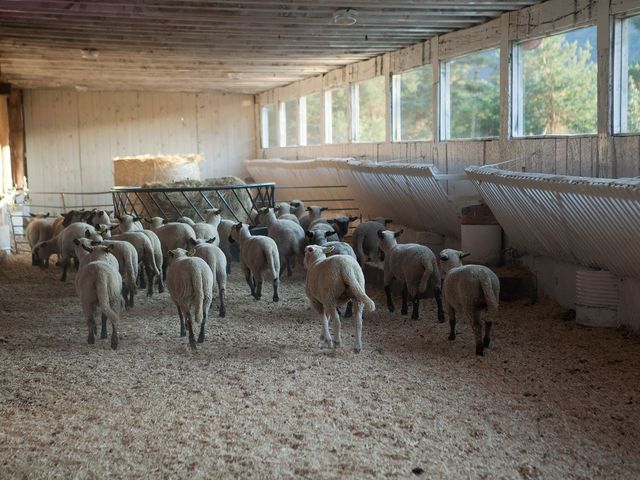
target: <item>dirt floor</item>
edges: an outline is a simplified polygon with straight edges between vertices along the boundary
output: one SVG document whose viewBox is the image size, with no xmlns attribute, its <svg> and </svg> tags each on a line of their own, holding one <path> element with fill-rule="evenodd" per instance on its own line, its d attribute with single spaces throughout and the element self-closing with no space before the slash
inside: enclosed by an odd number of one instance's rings
<svg viewBox="0 0 640 480">
<path fill-rule="evenodd" d="M 108 339 L 86 344 L 86 328 L 72 282 L 60 283 L 57 268 L 46 271 L 30 266 L 30 256 L 20 254 L 0 264 L 0 478 L 400 478 L 563 478 L 640 478 L 640 339 L 622 331 L 579 328 L 564 310 L 546 300 L 531 306 L 524 302 L 502 303 L 492 343 L 484 358 L 475 357 L 470 325 L 459 325 L 456 342 L 447 341 L 448 325 L 435 322 L 435 303 L 428 301 L 418 322 L 386 311 L 383 292 L 369 289 L 379 309 L 365 319 L 362 354 L 354 354 L 353 322 L 344 322 L 344 347 L 334 352 L 321 346 L 319 317 L 307 307 L 301 272 L 282 283 L 281 303 L 252 300 L 235 263 L 229 289 L 228 318 L 212 317 L 206 342 L 193 354 L 179 335 L 178 315 L 167 293 L 146 298 L 141 290 L 134 309 L 122 315 L 119 350 L 111 352 Z"/>
</svg>

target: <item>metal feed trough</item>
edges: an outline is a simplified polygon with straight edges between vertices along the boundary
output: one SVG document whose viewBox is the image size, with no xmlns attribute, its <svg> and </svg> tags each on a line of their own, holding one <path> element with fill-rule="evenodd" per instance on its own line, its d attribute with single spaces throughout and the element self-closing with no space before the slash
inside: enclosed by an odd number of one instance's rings
<svg viewBox="0 0 640 480">
<path fill-rule="evenodd" d="M 223 217 L 240 222 L 252 223 L 250 213 L 252 209 L 274 206 L 275 190 L 275 183 L 266 183 L 193 187 L 167 188 L 116 187 L 111 189 L 115 216 L 129 214 L 144 218 L 159 216 L 173 222 L 182 216 L 188 216 L 197 222 L 205 220 L 204 210 L 211 208 L 221 208 L 223 212 Z"/>
</svg>

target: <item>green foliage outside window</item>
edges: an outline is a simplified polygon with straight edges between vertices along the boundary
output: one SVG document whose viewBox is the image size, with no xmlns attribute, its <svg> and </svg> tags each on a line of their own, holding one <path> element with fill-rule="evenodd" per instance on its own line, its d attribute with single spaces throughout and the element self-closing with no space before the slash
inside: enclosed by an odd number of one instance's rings
<svg viewBox="0 0 640 480">
<path fill-rule="evenodd" d="M 331 123 L 331 136 L 327 138 L 327 143 L 337 144 L 344 143 L 348 143 L 349 139 L 348 106 L 348 87 L 342 87 L 328 92 L 331 98 L 330 102 L 331 108 L 331 115 L 330 119 Z"/>
<path fill-rule="evenodd" d="M 627 90 L 628 94 L 627 103 L 627 132 L 640 132 L 640 48 L 637 47 L 640 45 L 640 15 L 628 18 L 628 39 L 627 43 L 628 53 L 628 69 Z"/>
<path fill-rule="evenodd" d="M 297 99 L 289 100 L 284 102 L 286 129 L 286 139 L 285 146 L 293 146 L 298 145 L 299 139 L 298 140 L 299 130 L 299 104 Z"/>
<path fill-rule="evenodd" d="M 494 137 L 498 136 L 500 131 L 500 112 L 499 103 L 500 99 L 499 80 L 499 49 L 493 49 L 458 58 L 450 62 L 449 86 L 450 90 L 450 138 L 471 138 Z"/>
<path fill-rule="evenodd" d="M 399 136 L 395 140 L 406 141 L 425 141 L 433 139 L 432 118 L 432 68 L 430 64 L 403 73 L 396 76 L 393 84 L 400 90 L 396 93 L 399 98 L 399 107 L 400 127 Z"/>
<path fill-rule="evenodd" d="M 320 110 L 321 100 L 320 92 L 306 97 L 306 109 L 307 145 L 317 145 L 321 143 L 320 132 L 321 114 Z"/>
<path fill-rule="evenodd" d="M 370 80 L 357 84 L 358 94 L 357 98 L 358 102 L 358 112 L 356 141 L 361 142 L 384 142 L 386 137 L 385 130 L 386 109 L 385 78 L 381 76 Z"/>
<path fill-rule="evenodd" d="M 523 60 L 524 104 L 524 135 L 577 134 L 595 133 L 597 129 L 597 64 L 594 52 L 596 37 L 596 27 L 590 27 L 577 31 L 524 42 L 520 45 Z M 571 34 L 583 37 L 572 40 Z"/>
</svg>

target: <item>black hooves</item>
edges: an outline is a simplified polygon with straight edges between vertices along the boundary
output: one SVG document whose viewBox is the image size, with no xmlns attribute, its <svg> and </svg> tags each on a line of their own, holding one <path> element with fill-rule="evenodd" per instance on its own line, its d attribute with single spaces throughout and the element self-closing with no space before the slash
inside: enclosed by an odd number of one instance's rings
<svg viewBox="0 0 640 480">
<path fill-rule="evenodd" d="M 219 317 L 225 317 L 226 315 L 226 308 L 224 307 L 220 307 L 219 312 Z"/>
<path fill-rule="evenodd" d="M 185 337 L 186 335 L 186 331 L 181 331 L 180 333 L 180 337 Z"/>
<path fill-rule="evenodd" d="M 105 339 L 108 338 L 108 335 L 106 331 L 105 332 L 101 332 L 101 336 L 100 337 L 101 339 Z"/>
<path fill-rule="evenodd" d="M 480 344 L 476 346 L 476 355 L 479 356 L 483 356 L 484 354 L 484 348 L 482 344 Z"/>
<path fill-rule="evenodd" d="M 87 340 L 88 344 L 95 344 L 95 337 L 93 335 L 89 335 Z"/>
<path fill-rule="evenodd" d="M 408 309 L 404 308 L 402 309 L 401 310 L 401 314 L 404 315 L 408 314 Z"/>
<path fill-rule="evenodd" d="M 111 348 L 112 350 L 116 350 L 118 346 L 118 338 L 117 336 L 112 334 L 111 341 Z"/>
<path fill-rule="evenodd" d="M 273 302 L 277 302 L 279 301 L 279 297 L 276 295 L 274 295 L 273 298 Z"/>
<path fill-rule="evenodd" d="M 448 340 L 452 341 L 455 340 L 456 336 L 455 334 L 451 334 L 448 336 Z"/>
<path fill-rule="evenodd" d="M 484 348 L 489 347 L 490 343 L 490 339 L 489 338 L 485 338 L 483 342 Z"/>
<path fill-rule="evenodd" d="M 394 312 L 395 309 L 393 305 L 388 305 L 388 308 L 389 312 Z"/>
</svg>

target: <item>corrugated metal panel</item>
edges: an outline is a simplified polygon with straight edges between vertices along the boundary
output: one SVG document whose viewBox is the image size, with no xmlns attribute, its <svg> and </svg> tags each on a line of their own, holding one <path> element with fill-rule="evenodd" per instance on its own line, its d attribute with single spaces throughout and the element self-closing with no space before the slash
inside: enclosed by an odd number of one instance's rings
<svg viewBox="0 0 640 480">
<path fill-rule="evenodd" d="M 640 278 L 640 256 L 638 252 L 638 239 L 640 235 L 640 179 L 602 179 L 504 171 L 493 167 L 471 167 L 465 170 L 478 189 L 514 245 L 523 252 L 555 258 L 586 266 L 606 269 L 618 275 Z"/>
</svg>

